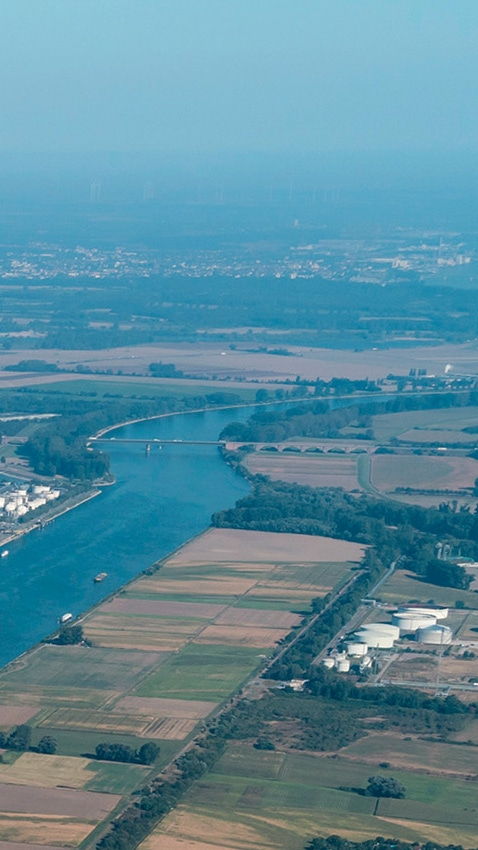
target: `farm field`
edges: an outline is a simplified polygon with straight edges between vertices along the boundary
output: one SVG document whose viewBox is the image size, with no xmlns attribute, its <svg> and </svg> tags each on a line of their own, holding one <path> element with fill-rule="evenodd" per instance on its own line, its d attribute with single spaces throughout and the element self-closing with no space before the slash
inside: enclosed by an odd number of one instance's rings
<svg viewBox="0 0 478 850">
<path fill-rule="evenodd" d="M 434 604 L 447 606 L 454 605 L 457 601 L 461 602 L 468 608 L 477 608 L 478 596 L 472 591 L 466 591 L 458 589 L 452 589 L 431 584 L 421 580 L 417 575 L 406 570 L 397 569 L 393 574 L 381 587 L 378 595 L 380 600 L 393 604 L 398 604 L 404 602 L 420 602 L 425 603 L 433 599 Z"/>
<path fill-rule="evenodd" d="M 475 479 L 478 475 L 478 464 L 473 458 L 452 456 L 454 457 L 403 455 L 375 455 L 371 460 L 371 476 L 372 484 L 380 491 L 395 497 L 395 487 L 409 487 L 414 489 L 433 490 L 445 490 L 458 491 L 467 488 L 473 488 Z M 444 497 L 440 495 L 442 502 Z"/>
<path fill-rule="evenodd" d="M 344 456 L 316 455 L 309 453 L 288 453 L 280 452 L 276 453 L 256 452 L 247 456 L 246 465 L 252 474 L 266 475 L 273 480 L 277 480 L 315 487 L 341 487 L 346 490 L 350 491 L 358 488 L 357 473 L 357 455 L 348 455 Z"/>
<path fill-rule="evenodd" d="M 473 426 L 478 426 L 478 407 L 470 407 L 446 409 L 406 411 L 398 413 L 378 415 L 373 417 L 373 425 L 374 437 L 378 442 L 383 443 L 395 438 L 410 440 L 424 441 L 428 438 L 430 442 L 440 442 L 440 436 L 434 436 L 441 432 L 454 433 L 453 443 L 462 441 L 466 443 L 469 436 L 473 436 L 476 442 L 477 435 L 460 434 L 463 428 Z M 413 437 L 405 436 L 408 432 L 412 432 Z"/>
<path fill-rule="evenodd" d="M 380 834 L 410 841 L 436 840 L 445 843 L 460 841 L 464 847 L 473 847 L 478 825 L 478 815 L 474 807 L 475 791 L 473 782 L 394 768 L 380 768 L 383 775 L 392 775 L 407 787 L 407 798 L 403 800 L 380 800 L 363 796 L 351 789 L 365 788 L 371 772 L 370 763 L 341 756 L 332 758 L 308 753 L 262 752 L 245 745 L 230 744 L 226 751 L 206 777 L 195 784 L 180 807 L 169 815 L 141 846 L 141 850 L 179 850 L 184 847 L 196 850 L 301 850 L 310 836 L 337 833 L 352 840 L 364 840 Z"/>
<path fill-rule="evenodd" d="M 47 756 L 31 750 L 18 755 L 8 750 L 0 767 L 0 787 L 19 789 L 19 800 L 30 799 L 37 791 L 37 807 L 15 809 L 9 795 L 0 796 L 0 841 L 12 841 L 26 845 L 76 846 L 134 789 L 143 787 L 151 774 L 173 758 L 204 721 L 261 666 L 278 641 L 299 624 L 313 599 L 344 583 L 363 555 L 364 546 L 328 538 L 212 529 L 174 553 L 159 569 L 148 571 L 86 615 L 80 622 L 89 644 L 74 646 L 42 644 L 0 671 L 0 728 L 6 732 L 19 722 L 31 724 L 33 748 L 44 734 L 57 740 L 57 754 Z M 94 755 L 98 743 L 124 743 L 137 750 L 146 740 L 157 742 L 161 751 L 155 767 L 97 761 Z M 68 795 L 68 809 L 61 795 L 68 791 Z M 84 814 L 85 800 L 89 804 L 88 817 Z"/>
<path fill-rule="evenodd" d="M 227 377 L 249 380 L 253 377 L 260 380 L 295 380 L 298 369 L 296 357 L 272 355 L 266 352 L 228 349 L 223 356 L 224 342 L 204 342 L 140 345 L 98 350 L 75 350 L 41 349 L 41 358 L 72 370 L 78 365 L 86 365 L 93 369 L 121 369 L 126 377 L 132 373 L 147 372 L 150 362 L 174 363 L 177 368 L 188 374 L 217 376 L 215 384 Z M 329 380 L 338 375 L 352 379 L 383 378 L 396 371 L 399 364 L 401 373 L 407 374 L 411 368 L 425 368 L 432 374 L 443 373 L 447 363 L 453 363 L 458 371 L 476 374 L 476 351 L 471 343 L 427 346 L 357 351 L 289 346 L 290 353 L 300 356 L 300 377 L 315 380 L 319 374 L 323 380 Z M 2 352 L 1 365 L 14 364 L 31 357 L 31 349 Z M 4 382 L 11 386 L 16 377 L 7 371 Z"/>
</svg>

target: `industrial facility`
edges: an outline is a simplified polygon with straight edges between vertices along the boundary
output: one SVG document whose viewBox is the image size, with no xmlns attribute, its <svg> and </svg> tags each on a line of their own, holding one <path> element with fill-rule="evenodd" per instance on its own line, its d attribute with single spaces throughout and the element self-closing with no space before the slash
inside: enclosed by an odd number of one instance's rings
<svg viewBox="0 0 478 850">
<path fill-rule="evenodd" d="M 30 512 L 34 511 L 50 502 L 54 501 L 60 497 L 61 493 L 59 489 L 53 489 L 47 485 L 34 484 L 29 486 L 9 483 L 6 483 L 0 492 L 0 520 L 14 521 L 23 517 Z"/>
<path fill-rule="evenodd" d="M 380 650 L 399 650 L 403 639 L 408 641 L 412 639 L 426 646 L 440 647 L 451 645 L 454 633 L 450 627 L 438 622 L 447 619 L 449 615 L 448 608 L 426 604 L 403 604 L 391 613 L 391 622 L 365 622 L 352 634 L 342 637 L 337 648 L 321 662 L 324 667 L 342 673 L 349 672 L 352 668 L 363 672 L 372 666 L 372 660 L 380 658 Z M 410 645 L 406 643 L 403 648 Z"/>
</svg>

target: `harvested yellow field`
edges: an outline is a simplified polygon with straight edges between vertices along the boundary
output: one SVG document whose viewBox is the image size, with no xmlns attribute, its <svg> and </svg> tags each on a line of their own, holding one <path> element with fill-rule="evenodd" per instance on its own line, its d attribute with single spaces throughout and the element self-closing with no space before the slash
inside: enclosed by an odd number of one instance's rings
<svg viewBox="0 0 478 850">
<path fill-rule="evenodd" d="M 316 487 L 341 487 L 348 491 L 358 489 L 357 470 L 357 455 L 343 456 L 314 455 L 310 453 L 286 453 L 282 452 L 274 453 L 257 452 L 248 456 L 246 464 L 249 470 L 254 474 L 267 475 L 270 479 Z"/>
<path fill-rule="evenodd" d="M 109 712 L 95 712 L 86 710 L 65 708 L 57 709 L 44 720 L 40 725 L 50 728 L 60 729 L 64 728 L 75 730 L 114 732 L 119 733 L 141 735 L 150 723 L 154 720 L 153 716 L 149 717 L 141 716 L 137 717 L 124 714 Z"/>
<path fill-rule="evenodd" d="M 195 588 L 198 595 L 207 595 L 232 596 L 243 595 L 255 582 L 254 578 L 243 577 L 239 575 L 209 576 L 206 569 L 208 565 L 204 565 L 205 576 L 194 576 Z M 186 594 L 191 591 L 188 584 L 191 579 L 187 576 L 181 579 L 170 579 L 163 576 L 160 570 L 155 578 L 149 577 L 138 581 L 134 586 L 135 592 L 145 593 L 172 594 Z"/>
<path fill-rule="evenodd" d="M 0 840 L 14 842 L 20 844 L 40 846 L 45 845 L 49 847 L 53 846 L 62 847 L 69 846 L 76 847 L 90 833 L 96 824 L 91 821 L 81 821 L 76 819 L 54 816 L 41 816 L 26 814 L 0 814 Z"/>
<path fill-rule="evenodd" d="M 272 647 L 282 638 L 288 633 L 288 629 L 263 628 L 246 626 L 235 626 L 209 625 L 195 638 L 194 643 L 216 644 L 236 646 L 248 646 L 260 648 Z"/>
<path fill-rule="evenodd" d="M 435 842 L 445 846 L 454 845 L 461 845 L 462 847 L 469 848 L 476 846 L 476 831 L 472 829 L 467 830 L 457 825 L 449 827 L 423 822 L 418 822 L 407 820 L 393 819 L 385 818 L 378 816 L 377 821 L 396 825 L 414 831 L 417 835 L 421 837 L 422 841 Z M 381 830 L 377 829 L 378 833 L 382 834 Z"/>
<path fill-rule="evenodd" d="M 162 717 L 168 718 L 173 717 L 192 719 L 198 720 L 204 718 L 216 708 L 216 703 L 203 701 L 150 697 L 125 697 L 116 704 L 115 708 L 117 711 L 124 710 L 129 713 L 145 714 L 149 716 Z"/>
<path fill-rule="evenodd" d="M 244 563 L 249 561 L 256 564 L 260 562 L 270 563 L 287 562 L 324 562 L 361 561 L 366 547 L 356 543 L 324 537 L 231 529 L 220 529 L 212 528 L 186 545 L 168 560 L 168 565 L 183 565 L 234 562 Z"/>
<path fill-rule="evenodd" d="M 176 850 L 179 841 L 196 842 L 202 850 L 254 850 L 276 850 L 276 845 L 266 841 L 262 832 L 252 826 L 245 825 L 237 821 L 233 823 L 223 819 L 190 812 L 184 806 L 180 806 L 166 817 L 160 827 L 140 845 L 140 850 Z"/>
<path fill-rule="evenodd" d="M 310 601 L 311 597 L 311 589 L 305 590 L 300 590 L 286 586 L 282 583 L 278 586 L 264 582 L 261 582 L 249 591 L 246 598 L 259 598 L 290 602 L 294 608 L 296 603 L 305 603 Z M 328 592 L 329 588 L 313 587 L 313 596 L 323 595 L 322 593 Z"/>
<path fill-rule="evenodd" d="M 104 613 L 101 609 L 85 622 L 84 627 L 85 635 L 94 645 L 117 648 L 159 651 L 174 651 L 182 647 L 190 637 L 197 633 L 201 627 L 201 623 L 189 623 L 167 618 L 148 616 L 135 617 L 130 615 Z"/>
<path fill-rule="evenodd" d="M 195 719 L 167 717 L 153 720 L 145 731 L 145 737 L 152 738 L 156 738 L 166 740 L 184 740 L 193 730 L 197 723 L 197 719 Z"/>
<path fill-rule="evenodd" d="M 288 631 L 301 622 L 301 617 L 291 612 L 251 608 L 237 608 L 231 607 L 224 611 L 217 620 L 217 625 L 250 627 L 263 629 L 270 627 L 274 629 L 281 628 Z"/>
<path fill-rule="evenodd" d="M 89 760 L 85 758 L 75 757 L 46 755 L 30 752 L 25 752 L 12 764 L 0 764 L 0 781 L 8 783 L 52 788 L 58 786 L 78 788 L 83 788 L 91 778 L 91 772 L 87 771 Z"/>
</svg>

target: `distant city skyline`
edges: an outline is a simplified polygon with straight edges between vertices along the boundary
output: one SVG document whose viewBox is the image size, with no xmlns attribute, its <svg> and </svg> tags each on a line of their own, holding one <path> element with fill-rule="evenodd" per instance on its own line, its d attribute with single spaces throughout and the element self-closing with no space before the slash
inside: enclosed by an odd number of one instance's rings
<svg viewBox="0 0 478 850">
<path fill-rule="evenodd" d="M 478 127 L 476 35 L 478 31 L 478 2 L 472 0 L 300 0 L 60 0 L 3 0 L 0 10 L 0 66 L 3 83 L 0 89 L 0 153 L 69 152 L 84 154 L 104 151 L 210 155 L 216 152 L 301 154 L 325 151 L 477 151 Z"/>
</svg>

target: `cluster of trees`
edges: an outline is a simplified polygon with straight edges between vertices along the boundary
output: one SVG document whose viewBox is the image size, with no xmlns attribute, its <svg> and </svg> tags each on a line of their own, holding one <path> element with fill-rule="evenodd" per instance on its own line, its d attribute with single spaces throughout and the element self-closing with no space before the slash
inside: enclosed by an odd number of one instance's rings
<svg viewBox="0 0 478 850">
<path fill-rule="evenodd" d="M 31 726 L 24 724 L 15 727 L 10 734 L 0 733 L 0 747 L 17 751 L 27 751 L 31 748 L 32 732 Z M 40 740 L 35 748 L 37 752 L 45 754 L 55 754 L 57 747 L 57 743 L 55 738 L 49 735 L 45 735 Z"/>
<path fill-rule="evenodd" d="M 149 364 L 149 370 L 154 377 L 163 377 L 170 378 L 174 377 L 178 378 L 182 378 L 184 375 L 183 371 L 177 369 L 173 363 L 165 363 L 161 362 L 153 362 Z"/>
<path fill-rule="evenodd" d="M 307 843 L 305 850 L 419 850 L 459 850 L 463 850 L 461 845 L 450 845 L 445 846 L 437 844 L 436 841 L 418 844 L 417 842 L 406 842 L 393 838 L 378 837 L 361 842 L 352 842 L 337 835 L 333 835 L 326 838 L 315 838 L 311 841 Z"/>
<path fill-rule="evenodd" d="M 129 763 L 137 763 L 145 765 L 149 765 L 153 764 L 159 754 L 160 750 L 159 746 L 153 742 L 147 742 L 137 749 L 122 743 L 101 743 L 97 745 L 95 749 L 96 756 L 99 760 Z"/>
<path fill-rule="evenodd" d="M 369 776 L 366 792 L 368 795 L 380 798 L 386 798 L 403 799 L 406 795 L 406 787 L 396 779 L 392 777 L 384 777 L 380 775 L 375 775 L 370 777 Z"/>
<path fill-rule="evenodd" d="M 74 625 L 66 626 L 61 627 L 57 638 L 56 643 L 60 645 L 76 645 L 85 642 L 82 626 L 78 624 Z"/>
</svg>

